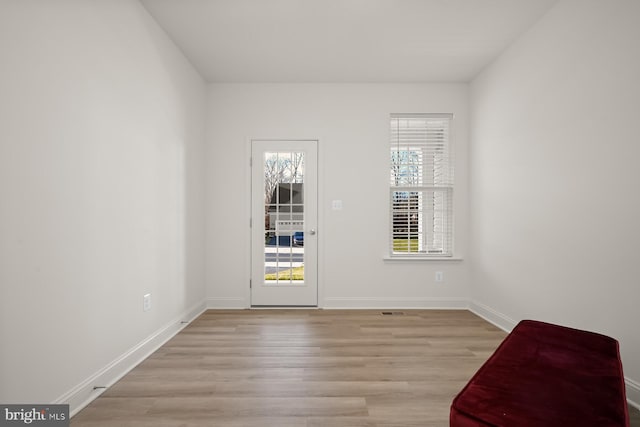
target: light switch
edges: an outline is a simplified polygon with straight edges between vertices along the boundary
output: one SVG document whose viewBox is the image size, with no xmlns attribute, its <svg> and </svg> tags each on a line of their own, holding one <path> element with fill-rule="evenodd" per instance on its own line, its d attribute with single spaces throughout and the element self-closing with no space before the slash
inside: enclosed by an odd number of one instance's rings
<svg viewBox="0 0 640 427">
<path fill-rule="evenodd" d="M 332 210 L 342 210 L 343 208 L 343 204 L 342 200 L 333 200 L 332 203 Z"/>
<path fill-rule="evenodd" d="M 143 311 L 146 311 L 144 312 L 151 310 L 151 294 L 149 293 L 144 295 L 143 296 Z"/>
</svg>

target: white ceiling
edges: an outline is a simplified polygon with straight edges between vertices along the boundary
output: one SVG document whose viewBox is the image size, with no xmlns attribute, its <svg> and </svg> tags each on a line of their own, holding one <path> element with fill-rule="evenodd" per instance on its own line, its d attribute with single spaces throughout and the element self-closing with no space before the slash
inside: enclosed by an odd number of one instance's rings
<svg viewBox="0 0 640 427">
<path fill-rule="evenodd" d="M 558 0 L 141 0 L 143 4 L 208 82 L 465 82 L 470 80 L 503 51 L 511 42 L 535 23 Z"/>
</svg>

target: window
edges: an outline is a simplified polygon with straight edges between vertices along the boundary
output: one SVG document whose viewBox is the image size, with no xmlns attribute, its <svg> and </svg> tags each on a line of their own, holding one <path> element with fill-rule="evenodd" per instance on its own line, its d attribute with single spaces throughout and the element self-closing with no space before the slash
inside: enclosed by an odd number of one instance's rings
<svg viewBox="0 0 640 427">
<path fill-rule="evenodd" d="M 450 141 L 450 124 L 453 118 L 452 114 L 392 114 L 390 120 L 390 249 L 392 256 L 448 257 L 453 255 L 453 163 Z"/>
</svg>

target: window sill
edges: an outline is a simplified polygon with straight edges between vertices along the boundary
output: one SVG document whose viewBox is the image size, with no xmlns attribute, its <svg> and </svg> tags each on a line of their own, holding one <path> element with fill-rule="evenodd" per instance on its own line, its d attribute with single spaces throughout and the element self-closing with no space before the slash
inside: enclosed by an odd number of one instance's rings
<svg viewBox="0 0 640 427">
<path fill-rule="evenodd" d="M 455 257 L 438 257 L 416 256 L 386 256 L 382 258 L 385 262 L 389 261 L 394 262 L 400 261 L 421 262 L 438 261 L 436 262 L 447 261 L 452 261 L 459 262 L 463 261 L 463 258 Z"/>
</svg>

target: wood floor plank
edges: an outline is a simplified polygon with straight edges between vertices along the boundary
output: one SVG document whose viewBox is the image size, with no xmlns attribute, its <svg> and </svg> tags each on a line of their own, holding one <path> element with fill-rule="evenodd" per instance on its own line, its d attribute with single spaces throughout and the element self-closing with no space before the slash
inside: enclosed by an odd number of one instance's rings
<svg viewBox="0 0 640 427">
<path fill-rule="evenodd" d="M 290 427 L 387 427 L 448 426 L 450 402 L 506 336 L 504 332 L 468 311 L 446 310 L 403 310 L 401 314 L 385 316 L 379 310 L 209 310 L 202 315 L 73 418 L 70 425 L 88 427 L 123 426 L 185 427 L 208 426 L 237 427 L 267 426 Z M 631 409 L 632 427 L 640 427 L 640 412 Z"/>
<path fill-rule="evenodd" d="M 226 397 L 210 396 L 208 397 L 189 397 L 157 398 L 147 413 L 152 416 L 170 416 L 213 419 L 217 418 L 264 417 L 296 417 L 319 416 L 367 416 L 366 402 L 364 398 L 358 397 L 288 397 L 284 398 L 267 396 L 261 397 Z"/>
</svg>

